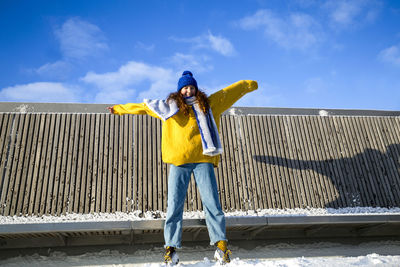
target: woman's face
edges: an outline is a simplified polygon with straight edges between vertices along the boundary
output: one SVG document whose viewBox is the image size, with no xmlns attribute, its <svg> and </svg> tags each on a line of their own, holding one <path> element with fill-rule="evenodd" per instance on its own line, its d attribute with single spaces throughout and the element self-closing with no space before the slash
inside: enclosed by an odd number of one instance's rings
<svg viewBox="0 0 400 267">
<path fill-rule="evenodd" d="M 185 86 L 181 88 L 180 93 L 185 97 L 190 97 L 195 95 L 196 91 L 196 90 L 195 86 L 191 85 L 187 85 L 189 86 Z"/>
</svg>

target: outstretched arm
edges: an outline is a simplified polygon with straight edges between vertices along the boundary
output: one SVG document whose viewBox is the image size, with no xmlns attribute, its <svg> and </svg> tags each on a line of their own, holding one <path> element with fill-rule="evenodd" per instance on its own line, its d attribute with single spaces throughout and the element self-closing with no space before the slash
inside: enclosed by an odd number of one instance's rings
<svg viewBox="0 0 400 267">
<path fill-rule="evenodd" d="M 245 94 L 255 90 L 258 88 L 258 82 L 251 80 L 242 80 L 235 83 L 213 94 L 209 97 L 211 108 L 217 113 L 222 113 L 229 108 Z"/>
<path fill-rule="evenodd" d="M 110 113 L 119 115 L 130 114 L 142 115 L 146 115 L 146 114 L 159 119 L 159 115 L 158 117 L 154 112 L 149 109 L 145 103 L 129 103 L 127 104 L 123 104 L 115 105 L 111 107 L 107 107 L 107 108 L 110 112 Z"/>
</svg>

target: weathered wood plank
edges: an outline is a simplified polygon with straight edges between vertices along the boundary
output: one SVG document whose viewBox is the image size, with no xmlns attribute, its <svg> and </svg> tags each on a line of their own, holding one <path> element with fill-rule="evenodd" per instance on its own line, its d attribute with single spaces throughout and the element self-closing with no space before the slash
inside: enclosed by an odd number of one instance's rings
<svg viewBox="0 0 400 267">
<path fill-rule="evenodd" d="M 231 122 L 232 128 L 234 128 L 233 144 L 234 148 L 233 153 L 234 151 L 234 156 L 235 162 L 234 162 L 236 169 L 237 184 L 239 188 L 239 197 L 241 201 L 240 204 L 240 209 L 244 210 L 248 210 L 250 205 L 249 206 L 249 201 L 247 181 L 243 164 L 242 165 L 243 159 L 243 144 L 242 146 L 243 133 L 240 121 L 238 117 L 234 116 L 229 116 Z"/>
<path fill-rule="evenodd" d="M 305 130 L 309 145 L 309 149 L 310 159 L 312 162 L 313 169 L 315 174 L 315 178 L 314 182 L 316 191 L 316 196 L 321 204 L 321 207 L 325 207 L 326 203 L 329 203 L 332 198 L 330 197 L 327 189 L 329 188 L 327 183 L 325 183 L 326 179 L 327 178 L 323 176 L 323 172 L 324 173 L 320 155 L 318 151 L 319 149 L 316 143 L 316 135 L 315 130 L 313 126 L 313 118 L 315 117 L 310 117 L 304 116 L 305 124 L 306 127 Z"/>
<path fill-rule="evenodd" d="M 304 186 L 302 179 L 300 163 L 297 159 L 297 148 L 298 144 L 297 143 L 298 137 L 294 134 L 294 130 L 292 126 L 292 122 L 294 117 L 290 116 L 285 116 L 286 123 L 284 124 L 285 132 L 287 136 L 288 146 L 289 167 L 294 170 L 291 171 L 293 172 L 289 172 L 293 181 L 294 179 L 294 184 L 297 194 L 297 203 L 296 207 L 301 208 L 305 208 L 308 204 L 305 191 Z"/>
<path fill-rule="evenodd" d="M 87 114 L 82 114 L 81 117 L 79 132 L 80 130 L 79 137 L 79 144 L 77 168 L 77 177 L 75 185 L 76 185 L 76 190 L 74 202 L 74 213 L 84 213 L 84 201 L 85 196 L 87 172 L 86 173 L 87 167 L 87 159 L 89 146 L 88 141 L 88 135 L 86 134 L 88 131 L 89 119 Z"/>
<path fill-rule="evenodd" d="M 40 149 L 38 149 L 38 153 L 37 166 L 34 167 L 39 171 L 37 175 L 38 179 L 36 184 L 34 196 L 31 200 L 33 202 L 32 213 L 40 216 L 40 204 L 43 186 L 45 169 L 46 167 L 46 160 L 48 140 L 49 133 L 49 129 L 48 125 L 50 124 L 50 114 L 43 114 L 43 118 L 41 128 L 40 130 L 41 134 L 39 138 L 38 146 L 40 146 Z"/>
<path fill-rule="evenodd" d="M 344 150 L 341 146 L 342 146 L 342 142 L 339 138 L 339 133 L 335 126 L 335 122 L 333 117 L 327 117 L 328 133 L 329 138 L 333 145 L 333 150 L 338 167 L 340 183 L 336 186 L 339 191 L 339 194 L 343 196 L 343 198 L 346 202 L 346 206 L 350 207 L 353 205 L 350 201 L 350 198 L 347 197 L 347 192 L 351 191 L 346 181 L 352 178 L 349 172 L 348 164 L 344 158 L 345 157 Z"/>
<path fill-rule="evenodd" d="M 135 198 L 134 187 L 135 182 L 134 177 L 134 169 L 133 171 L 134 165 L 133 166 L 134 157 L 134 153 L 135 145 L 133 140 L 134 128 L 134 117 L 131 115 L 126 116 L 128 119 L 128 127 L 126 131 L 128 135 L 127 150 L 128 155 L 127 160 L 127 203 L 127 211 L 130 212 L 134 210 L 135 210 L 134 205 Z"/>
<path fill-rule="evenodd" d="M 334 117 L 333 120 L 334 125 L 339 142 L 339 145 L 341 153 L 341 160 L 343 161 L 346 172 L 346 176 L 344 182 L 345 187 L 343 193 L 348 200 L 350 207 L 357 206 L 358 198 L 358 192 L 354 184 L 356 177 L 354 166 L 353 158 L 352 152 L 347 141 L 346 142 L 344 130 L 340 122 L 340 117 Z"/>
<path fill-rule="evenodd" d="M 317 158 L 321 166 L 320 169 L 327 198 L 325 200 L 324 207 L 328 207 L 329 203 L 334 203 L 333 207 L 338 208 L 338 206 L 335 200 L 338 199 L 339 195 L 335 187 L 335 180 L 336 178 L 332 169 L 330 161 L 332 158 L 329 152 L 329 146 L 325 138 L 325 133 L 324 135 L 322 126 L 320 116 L 316 116 L 312 118 L 313 130 L 312 135 L 315 139 L 315 146 L 316 146 L 315 150 Z"/>
<path fill-rule="evenodd" d="M 274 123 L 276 132 L 276 137 L 278 140 L 278 145 L 279 155 L 282 160 L 282 167 L 280 168 L 281 172 L 281 176 L 280 183 L 282 183 L 283 192 L 283 196 L 282 196 L 285 200 L 285 207 L 293 208 L 296 206 L 295 201 L 295 197 L 293 191 L 293 187 L 290 181 L 289 168 L 283 166 L 290 166 L 289 154 L 287 146 L 287 142 L 286 137 L 283 133 L 284 133 L 284 126 L 282 121 L 280 120 L 281 116 L 271 117 Z"/>
<path fill-rule="evenodd" d="M 0 210 L 2 215 L 8 215 L 6 209 L 7 211 L 7 201 L 9 197 L 9 191 L 11 191 L 10 185 L 10 181 L 11 177 L 10 176 L 13 160 L 13 156 L 15 145 L 16 134 L 15 133 L 16 124 L 18 125 L 19 116 L 13 114 L 9 117 L 6 134 L 7 134 L 2 153 L 2 165 L 1 163 L 2 171 L 2 179 L 0 201 Z"/>
<path fill-rule="evenodd" d="M 158 131 L 160 120 L 152 117 L 151 126 L 151 155 L 154 160 L 148 165 L 152 169 L 152 173 L 150 178 L 152 182 L 151 190 L 152 206 L 152 210 L 159 211 L 160 209 L 160 202 L 158 197 L 159 195 L 159 191 L 161 188 L 161 183 L 159 173 L 159 163 L 161 159 L 161 155 L 159 153 L 159 149 L 157 141 L 158 141 Z"/>
<path fill-rule="evenodd" d="M 297 137 L 296 142 L 297 140 L 297 152 L 298 158 L 296 159 L 300 162 L 301 178 L 305 194 L 307 201 L 307 206 L 319 206 L 315 200 L 313 190 L 312 182 L 311 182 L 313 178 L 312 173 L 312 165 L 308 158 L 308 149 L 303 145 L 307 142 L 304 138 L 304 134 L 300 127 L 303 128 L 302 121 L 302 117 L 295 117 L 295 120 L 293 122 L 295 133 Z"/>
<path fill-rule="evenodd" d="M 156 210 L 156 204 L 157 202 L 154 196 L 155 196 L 157 185 L 156 178 L 154 174 L 156 170 L 155 165 L 157 159 L 155 143 L 156 140 L 155 123 L 156 118 L 148 117 L 148 134 L 147 132 L 148 140 L 148 160 L 146 163 L 148 171 L 147 179 L 148 181 L 148 205 L 147 210 Z"/>
<path fill-rule="evenodd" d="M 92 175 L 93 177 L 93 165 L 94 143 L 95 132 L 94 128 L 95 118 L 92 114 L 86 114 L 85 133 L 85 150 L 84 154 L 83 161 L 82 175 L 85 176 L 84 180 L 82 184 L 82 189 L 80 197 L 80 205 L 82 209 L 82 213 L 90 213 L 91 197 L 91 189 L 93 180 Z"/>
<path fill-rule="evenodd" d="M 362 118 L 365 128 L 364 132 L 367 137 L 366 141 L 368 145 L 367 153 L 371 162 L 371 167 L 373 171 L 375 176 L 379 182 L 380 187 L 384 206 L 393 206 L 394 202 L 394 197 L 391 190 L 391 187 L 387 178 L 387 172 L 383 170 L 385 170 L 384 161 L 386 160 L 382 157 L 382 153 L 385 149 L 381 139 L 376 133 L 379 129 L 377 128 L 371 129 L 370 121 L 374 118 Z M 370 184 L 373 185 L 373 183 Z"/>
<path fill-rule="evenodd" d="M 31 159 L 30 155 L 32 150 L 32 143 L 33 135 L 32 130 L 34 127 L 35 118 L 36 116 L 32 114 L 27 114 L 26 116 L 25 123 L 23 131 L 24 131 L 24 138 L 23 136 L 24 143 L 21 145 L 26 149 L 23 153 L 23 164 L 20 164 L 20 168 L 22 168 L 22 173 L 16 175 L 22 177 L 22 180 L 18 194 L 18 198 L 17 203 L 13 203 L 16 207 L 12 214 L 23 214 L 24 199 L 26 195 L 28 195 L 30 191 L 30 184 L 32 179 L 29 175 L 29 170 L 31 166 Z M 1 144 L 0 147 L 1 149 Z"/>
<path fill-rule="evenodd" d="M 260 177 L 264 185 L 262 190 L 260 193 L 264 201 L 258 205 L 261 207 L 266 208 L 272 208 L 276 206 L 276 198 L 275 196 L 272 170 L 273 166 L 270 161 L 271 157 L 271 150 L 272 152 L 271 146 L 267 118 L 264 116 L 258 116 L 258 126 L 260 130 L 260 134 L 259 147 L 260 151 L 258 156 L 259 157 L 255 159 L 261 164 Z"/>
<path fill-rule="evenodd" d="M 396 122 L 399 118 L 383 118 L 383 120 L 374 120 L 375 125 L 381 125 L 380 130 L 378 133 L 383 141 L 385 148 L 385 152 L 384 156 L 387 163 L 387 167 L 391 174 L 390 181 L 393 194 L 395 197 L 395 206 L 400 206 L 400 170 L 399 166 L 400 152 L 400 138 L 399 134 L 400 130 L 397 126 Z"/>
<path fill-rule="evenodd" d="M 369 133 L 367 133 L 366 122 L 363 117 L 358 120 L 354 124 L 359 125 L 358 128 L 361 129 L 357 134 L 357 138 L 359 138 L 362 149 L 357 157 L 360 161 L 363 167 L 363 169 L 367 171 L 367 175 L 365 180 L 367 188 L 366 188 L 361 191 L 370 191 L 369 195 L 373 197 L 373 194 L 378 194 L 378 198 L 380 202 L 379 206 L 383 205 L 386 201 L 383 197 L 384 191 L 378 186 L 373 186 L 376 185 L 375 180 L 376 178 L 381 179 L 378 171 L 376 167 L 378 163 L 375 157 L 374 153 L 370 153 L 371 147 L 369 140 Z M 378 204 L 373 201 L 365 204 L 375 206 Z M 372 192 L 368 189 L 372 189 Z M 374 200 L 371 197 L 370 200 Z M 368 192 L 365 193 L 368 194 Z"/>
<path fill-rule="evenodd" d="M 221 177 L 220 181 L 222 181 L 223 185 L 225 200 L 225 206 L 227 210 L 231 209 L 233 205 L 232 202 L 233 200 L 230 185 L 228 177 L 230 172 L 229 163 L 227 159 L 227 154 L 226 156 L 225 153 L 222 156 L 221 167 L 220 165 L 221 171 Z M 226 119 L 225 117 L 221 122 L 220 126 L 224 133 L 221 139 L 221 145 L 222 147 L 225 152 L 228 148 L 227 131 L 228 133 Z"/>
<path fill-rule="evenodd" d="M 60 161 L 61 161 L 60 171 L 59 176 L 59 185 L 57 201 L 55 215 L 59 215 L 66 212 L 65 198 L 64 197 L 66 193 L 66 189 L 69 185 L 69 180 L 66 179 L 68 178 L 67 173 L 69 153 L 70 146 L 73 145 L 69 143 L 70 139 L 73 135 L 71 131 L 71 114 L 63 114 L 63 120 L 62 124 L 65 130 L 61 129 L 64 134 L 62 146 L 63 146 L 61 157 Z"/>
<path fill-rule="evenodd" d="M 14 115 L 12 114 L 7 114 L 1 113 L 0 116 L 1 126 L 2 126 L 0 130 L 0 194 L 3 195 L 5 194 L 2 192 L 6 192 L 6 189 L 4 189 L 5 179 L 5 173 L 6 169 L 5 168 L 8 158 L 8 150 L 10 138 L 9 134 L 10 132 L 12 122 Z M 3 208 L 4 200 L 0 195 L 0 214 L 3 214 Z"/>
<path fill-rule="evenodd" d="M 396 144 L 396 141 L 392 140 L 392 132 L 397 133 L 392 126 L 396 123 L 387 123 L 389 120 L 389 118 L 384 118 L 381 120 L 374 118 L 371 122 L 369 126 L 370 128 L 376 127 L 375 138 L 379 139 L 382 145 L 380 150 L 383 151 L 380 155 L 383 162 L 384 166 L 383 172 L 387 180 L 387 182 L 393 196 L 393 201 L 392 206 L 396 206 L 400 205 L 400 197 L 399 199 L 400 191 L 400 173 L 396 169 L 396 167 L 394 163 L 391 159 L 389 150 L 392 150 L 392 144 Z M 398 133 L 396 136 L 398 137 Z"/>
<path fill-rule="evenodd" d="M 278 126 L 275 121 L 276 118 L 274 116 L 270 116 L 268 121 L 269 135 L 273 138 L 270 139 L 272 147 L 272 152 L 275 159 L 275 164 L 277 165 L 275 169 L 275 192 L 277 192 L 277 197 L 279 194 L 279 205 L 278 207 L 282 209 L 286 207 L 290 207 L 290 203 L 286 196 L 288 194 L 287 190 L 287 186 L 285 180 L 286 163 L 286 159 L 282 153 L 283 151 L 281 144 L 282 140 L 278 133 Z"/>
<path fill-rule="evenodd" d="M 75 197 L 79 194 L 78 187 L 80 183 L 79 182 L 78 177 L 79 167 L 78 167 L 80 146 L 81 124 L 81 120 L 82 118 L 81 114 L 77 114 L 74 119 L 74 125 L 73 150 L 71 156 L 71 175 L 70 184 L 68 192 L 68 198 L 67 203 L 68 209 L 68 213 L 77 212 L 75 208 L 78 202 Z"/>
<path fill-rule="evenodd" d="M 309 123 L 306 116 L 301 116 L 301 123 L 302 127 L 300 128 L 302 136 L 303 144 L 305 148 L 305 155 L 309 169 L 308 172 L 309 176 L 307 177 L 310 185 L 310 189 L 311 199 L 313 199 L 316 206 L 320 208 L 324 207 L 324 201 L 322 198 L 321 193 L 318 187 L 320 180 L 320 176 L 318 172 L 318 166 L 317 168 L 318 163 L 314 159 L 314 155 L 312 149 L 312 145 L 306 145 L 311 142 L 312 136 L 310 136 Z"/>
<path fill-rule="evenodd" d="M 109 137 L 108 156 L 107 174 L 106 179 L 107 179 L 106 186 L 106 206 L 105 211 L 110 213 L 114 212 L 113 207 L 113 187 L 114 159 L 114 144 L 115 132 L 114 134 L 115 128 L 115 120 L 116 116 L 112 116 L 110 119 L 109 124 Z"/>
<path fill-rule="evenodd" d="M 115 194 L 113 194 L 114 203 L 114 208 L 113 212 L 117 211 L 121 211 L 122 197 L 122 192 L 121 188 L 122 184 L 122 173 L 121 175 L 122 169 L 121 171 L 122 165 L 122 137 L 121 139 L 122 133 L 121 128 L 122 128 L 121 124 L 123 123 L 122 118 L 121 116 L 117 116 L 116 119 L 117 125 L 115 126 L 115 130 L 116 132 L 114 138 L 114 149 L 115 147 L 114 154 L 114 169 L 113 171 L 114 175 L 113 180 L 114 184 L 113 186 Z"/>
<path fill-rule="evenodd" d="M 247 196 L 248 194 L 247 202 L 249 209 L 257 209 L 254 207 L 258 206 L 257 200 L 255 196 L 256 192 L 254 176 L 252 174 L 252 168 L 250 167 L 250 163 L 251 157 L 248 145 L 247 146 L 246 138 L 248 135 L 248 133 L 245 120 L 245 116 L 236 116 L 238 123 L 240 126 L 239 134 L 240 133 L 241 150 L 242 158 L 242 170 L 243 172 L 242 181 L 245 181 L 247 188 Z"/>
<path fill-rule="evenodd" d="M 41 186 L 41 196 L 39 202 L 39 210 L 38 214 L 41 215 L 46 214 L 46 207 L 48 195 L 49 186 L 49 182 L 51 184 L 50 170 L 51 162 L 53 155 L 53 151 L 54 149 L 53 145 L 54 141 L 55 123 L 55 114 L 49 114 L 49 124 L 47 124 L 48 129 L 47 130 L 48 134 L 45 136 L 48 138 L 43 140 L 47 143 L 46 148 L 47 149 L 44 163 L 41 168 L 44 168 L 43 174 L 44 172 L 43 181 L 43 182 Z"/>
<path fill-rule="evenodd" d="M 97 190 L 98 187 L 101 187 L 98 184 L 98 179 L 99 173 L 98 175 L 99 166 L 98 168 L 99 160 L 99 147 L 100 139 L 99 141 L 100 131 L 103 129 L 100 129 L 100 114 L 93 114 L 92 117 L 91 132 L 93 136 L 93 152 L 92 159 L 89 161 L 92 162 L 90 170 L 91 176 L 91 182 L 89 190 L 90 190 L 89 203 L 88 213 L 91 213 L 98 212 L 95 208 L 96 204 Z"/>
<path fill-rule="evenodd" d="M 252 160 L 255 171 L 257 175 L 255 178 L 257 190 L 258 204 L 260 208 L 264 209 L 268 207 L 268 201 L 269 197 L 266 193 L 266 183 L 264 180 L 264 176 L 263 163 L 259 159 L 260 156 L 262 156 L 263 152 L 261 148 L 262 144 L 262 137 L 260 137 L 266 133 L 261 132 L 260 121 L 260 116 L 251 116 L 250 121 L 253 134 L 253 138 L 252 141 L 254 145 L 253 150 L 253 160 Z"/>
<path fill-rule="evenodd" d="M 369 146 L 365 144 L 364 139 L 365 137 L 358 138 L 360 135 L 365 133 L 365 125 L 361 124 L 356 124 L 355 121 L 349 121 L 348 118 L 343 118 L 345 126 L 345 133 L 349 140 L 348 142 L 351 151 L 353 151 L 353 156 L 351 160 L 354 162 L 353 166 L 357 179 L 353 181 L 354 187 L 357 191 L 353 195 L 351 201 L 353 201 L 355 205 L 359 206 L 364 205 L 369 205 L 368 196 L 375 194 L 371 190 L 370 182 L 371 176 L 370 169 L 366 163 L 370 161 L 369 155 L 365 153 Z M 349 132 L 347 135 L 347 131 Z M 372 188 L 375 191 L 376 190 Z"/>
<path fill-rule="evenodd" d="M 142 166 L 143 177 L 142 178 L 143 187 L 142 202 L 143 203 L 142 210 L 144 212 L 148 210 L 149 206 L 149 197 L 148 199 L 149 193 L 148 181 L 149 179 L 149 169 L 148 164 L 151 158 L 150 156 L 149 158 L 149 127 L 150 129 L 149 122 L 150 118 L 148 116 L 144 116 L 143 119 L 143 144 L 142 148 L 144 153 L 143 152 L 142 162 L 141 166 Z"/>
<path fill-rule="evenodd" d="M 52 215 L 57 214 L 57 205 L 59 197 L 59 193 L 60 187 L 64 185 L 61 180 L 61 169 L 63 158 L 63 153 L 66 148 L 64 145 L 65 135 L 66 129 L 65 131 L 65 126 L 66 114 L 56 114 L 56 125 L 57 130 L 59 136 L 54 139 L 57 143 L 56 151 L 57 150 L 54 169 L 53 174 L 54 172 L 54 179 L 52 195 L 50 206 L 48 213 Z"/>
<path fill-rule="evenodd" d="M 137 181 L 138 189 L 137 187 L 138 194 L 137 209 L 142 211 L 144 210 L 143 197 L 144 199 L 143 194 L 145 189 L 143 181 L 143 176 L 144 178 L 143 171 L 144 173 L 143 164 L 143 160 L 144 142 L 144 135 L 143 130 L 145 126 L 144 125 L 144 120 L 145 116 L 142 115 L 138 116 L 138 117 L 137 131 L 138 141 L 134 143 L 138 144 L 137 145 L 136 154 L 137 152 L 137 168 L 136 166 L 137 174 Z"/>
<path fill-rule="evenodd" d="M 347 200 L 344 194 L 341 194 L 341 189 L 344 185 L 343 184 L 344 175 L 342 171 L 343 167 L 340 160 L 340 150 L 336 144 L 333 135 L 334 135 L 334 131 L 331 126 L 331 122 L 330 118 L 326 117 L 319 117 L 322 133 L 322 137 L 325 141 L 328 146 L 327 150 L 329 158 L 330 174 L 331 179 L 336 190 L 336 199 L 332 202 L 325 206 L 330 207 L 343 207 L 348 205 Z"/>
<path fill-rule="evenodd" d="M 54 192 L 55 188 L 58 187 L 58 183 L 59 177 L 55 174 L 59 169 L 59 165 L 57 170 L 56 166 L 59 158 L 59 153 L 62 148 L 60 146 L 60 138 L 62 142 L 62 138 L 58 137 L 60 136 L 60 114 L 54 114 L 53 118 L 55 120 L 53 132 L 52 143 L 51 152 L 50 150 L 51 155 L 49 175 L 48 181 L 47 192 L 45 198 L 46 200 L 44 206 L 44 214 L 52 214 L 52 203 L 54 203 L 57 195 Z"/>
<path fill-rule="evenodd" d="M 108 169 L 109 163 L 108 165 L 110 154 L 109 142 L 110 136 L 110 121 L 112 117 L 112 116 L 108 115 L 110 116 L 105 116 L 104 121 L 104 142 L 102 167 L 101 176 L 101 185 L 102 183 L 101 190 L 101 198 L 100 211 L 102 212 L 106 212 L 107 210 L 107 203 L 108 177 Z"/>
<path fill-rule="evenodd" d="M 95 199 L 94 212 L 101 212 L 102 210 L 102 197 L 103 199 L 102 191 L 104 186 L 103 182 L 103 178 L 105 175 L 105 170 L 104 165 L 106 160 L 105 159 L 105 152 L 106 154 L 105 148 L 106 144 L 105 143 L 105 122 L 106 116 L 109 117 L 109 114 L 108 116 L 104 114 L 99 114 L 99 118 L 98 122 L 99 126 L 98 131 L 98 152 L 97 173 L 97 177 L 95 193 Z"/>
<path fill-rule="evenodd" d="M 20 181 L 21 177 L 17 175 L 18 170 L 19 168 L 19 164 L 23 164 L 23 152 L 24 148 L 22 146 L 23 127 L 25 120 L 26 116 L 21 114 L 17 114 L 18 124 L 16 121 L 12 134 L 15 135 L 15 141 L 13 145 L 13 151 L 11 155 L 10 154 L 10 159 L 12 159 L 12 164 L 8 165 L 11 170 L 8 172 L 10 176 L 9 179 L 8 189 L 7 196 L 5 204 L 4 213 L 6 215 L 12 215 L 15 211 L 15 205 L 13 205 L 17 200 Z"/>
<path fill-rule="evenodd" d="M 139 162 L 140 158 L 141 140 L 142 135 L 139 133 L 140 129 L 139 126 L 141 122 L 142 116 L 138 115 L 139 116 L 135 116 L 134 141 L 135 146 L 134 157 L 134 169 L 135 177 L 133 190 L 134 194 L 134 210 L 140 210 L 141 204 L 141 186 L 142 186 L 140 178 L 140 167 Z"/>
<path fill-rule="evenodd" d="M 252 193 L 254 200 L 254 209 L 261 209 L 263 204 L 262 194 L 258 185 L 258 178 L 260 174 L 255 160 L 253 156 L 256 156 L 256 152 L 254 150 L 254 129 L 251 128 L 251 118 L 247 116 L 243 118 L 243 123 L 245 131 L 245 138 L 247 146 L 246 151 L 249 168 L 249 174 L 248 178 L 251 179 L 252 189 Z"/>
<path fill-rule="evenodd" d="M 128 210 L 128 198 L 129 200 L 128 191 L 128 179 L 129 181 L 130 177 L 128 174 L 128 140 L 129 142 L 128 135 L 129 126 L 128 124 L 129 116 L 125 116 L 122 118 L 123 122 L 120 126 L 120 130 L 121 134 L 120 133 L 122 151 L 121 149 L 120 153 L 122 154 L 122 162 L 120 168 L 120 177 L 122 185 L 122 204 L 121 211 L 123 212 L 127 212 Z"/>
<path fill-rule="evenodd" d="M 27 215 L 30 203 L 30 198 L 31 194 L 34 189 L 36 182 L 36 178 L 37 177 L 33 176 L 35 165 L 36 156 L 37 148 L 38 135 L 40 122 L 40 115 L 32 116 L 33 121 L 29 129 L 34 131 L 31 134 L 30 153 L 26 153 L 29 158 L 29 162 L 27 166 L 27 179 L 26 188 L 23 194 L 22 207 L 21 214 Z"/>
<path fill-rule="evenodd" d="M 272 121 L 271 123 L 272 116 L 265 116 L 263 119 L 264 123 L 263 124 L 265 128 L 265 133 L 266 141 L 268 145 L 267 151 L 268 155 L 267 159 L 269 163 L 269 173 L 268 171 L 269 176 L 270 190 L 271 196 L 270 196 L 272 203 L 272 208 L 283 208 L 281 196 L 282 189 L 279 180 L 278 159 L 277 161 L 278 154 L 275 147 L 275 143 L 276 141 L 273 134 L 272 125 Z"/>
<path fill-rule="evenodd" d="M 155 131 L 156 132 L 155 139 L 155 153 L 157 154 L 156 159 L 157 159 L 155 163 L 156 165 L 157 190 L 155 195 L 156 195 L 157 206 L 157 210 L 162 211 L 163 211 L 163 176 L 164 176 L 162 168 L 162 164 L 161 145 L 161 133 L 162 135 L 161 129 L 162 125 L 160 120 L 156 120 Z"/>
<path fill-rule="evenodd" d="M 221 201 L 221 205 L 225 210 L 229 209 L 230 205 L 228 195 L 228 187 L 226 179 L 225 181 L 226 171 L 225 173 L 226 166 L 225 155 L 223 154 L 220 159 L 219 166 L 217 169 L 217 179 L 219 183 L 219 189 L 222 196 L 220 197 Z M 221 145 L 225 150 L 225 129 L 225 122 L 226 118 L 222 116 L 220 123 L 220 128 L 223 133 L 221 136 Z"/>
<path fill-rule="evenodd" d="M 76 166 L 75 161 L 76 156 L 77 140 L 79 120 L 79 115 L 74 114 L 70 115 L 70 119 L 69 128 L 70 128 L 68 144 L 67 161 L 66 165 L 65 184 L 64 192 L 63 197 L 63 209 L 62 214 L 65 214 L 71 212 L 73 204 L 71 203 L 73 198 L 72 191 L 74 191 L 74 180 L 75 170 L 74 166 Z"/>
<path fill-rule="evenodd" d="M 241 209 L 241 200 L 239 195 L 237 173 L 233 150 L 235 149 L 233 141 L 234 137 L 235 130 L 231 122 L 230 117 L 226 117 L 226 126 L 228 130 L 229 128 L 227 135 L 226 134 L 227 144 L 227 148 L 224 153 L 227 156 L 226 159 L 228 161 L 228 165 L 230 170 L 228 173 L 226 178 L 229 179 L 229 183 L 232 190 L 231 189 L 233 200 L 232 202 L 231 202 L 233 206 L 230 208 L 233 210 L 237 210 Z"/>
<path fill-rule="evenodd" d="M 280 133 L 282 137 L 284 156 L 286 159 L 287 168 L 286 173 L 287 177 L 286 182 L 288 186 L 288 190 L 290 195 L 288 196 L 291 201 L 292 208 L 296 208 L 301 206 L 303 202 L 300 195 L 300 188 L 298 178 L 297 180 L 299 170 L 296 166 L 293 157 L 293 152 L 292 148 L 295 148 L 292 132 L 293 131 L 289 130 L 291 126 L 289 121 L 286 116 L 277 117 L 278 122 L 280 126 Z"/>
</svg>

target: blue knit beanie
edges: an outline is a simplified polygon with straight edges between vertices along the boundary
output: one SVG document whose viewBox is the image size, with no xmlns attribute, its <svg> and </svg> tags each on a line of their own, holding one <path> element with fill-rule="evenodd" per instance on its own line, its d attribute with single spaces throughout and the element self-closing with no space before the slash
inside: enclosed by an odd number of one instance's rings
<svg viewBox="0 0 400 267">
<path fill-rule="evenodd" d="M 193 85 L 196 89 L 197 90 L 198 88 L 196 80 L 193 78 L 193 74 L 189 71 L 184 71 L 181 78 L 180 78 L 178 82 L 177 91 L 180 91 L 181 89 L 182 88 L 189 85 Z"/>
</svg>

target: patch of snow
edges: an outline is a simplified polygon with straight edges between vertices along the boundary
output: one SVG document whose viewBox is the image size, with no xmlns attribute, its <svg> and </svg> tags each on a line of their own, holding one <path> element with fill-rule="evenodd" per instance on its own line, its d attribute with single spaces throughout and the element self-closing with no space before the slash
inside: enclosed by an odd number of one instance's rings
<svg viewBox="0 0 400 267">
<path fill-rule="evenodd" d="M 328 116 L 329 114 L 329 112 L 325 110 L 320 110 L 319 113 L 320 116 Z"/>
<path fill-rule="evenodd" d="M 127 213 L 122 212 L 108 213 L 100 213 L 80 214 L 74 213 L 57 216 L 44 215 L 42 216 L 0 216 L 0 224 L 14 224 L 37 223 L 73 222 L 77 222 L 94 221 L 98 222 L 103 221 L 131 221 L 150 220 L 165 219 L 167 213 L 160 211 L 152 211 L 142 212 L 138 210 Z M 274 216 L 324 216 L 347 215 L 362 215 L 373 214 L 377 215 L 382 214 L 400 214 L 400 208 L 359 207 L 353 207 L 349 208 L 341 208 L 337 209 L 329 208 L 310 208 L 302 209 L 298 208 L 294 209 L 264 209 L 241 211 L 232 211 L 224 213 L 226 217 L 233 217 Z M 184 212 L 183 219 L 204 219 L 205 215 L 203 211 L 194 211 L 190 212 Z"/>
<path fill-rule="evenodd" d="M 250 248 L 230 246 L 233 254 L 231 263 L 225 266 L 229 267 L 247 266 L 251 267 L 255 266 L 260 267 L 269 266 L 294 267 L 313 266 L 317 267 L 324 266 L 393 266 L 399 266 L 400 260 L 400 241 L 380 241 L 378 242 L 369 242 L 358 244 L 346 244 L 323 242 L 300 244 L 282 243 L 262 245 Z M 140 248 L 126 252 L 113 249 L 106 249 L 95 252 L 82 251 L 81 255 L 69 255 L 65 252 L 49 250 L 45 255 L 36 253 L 32 255 L 26 255 L 0 260 L 1 266 L 50 266 L 147 266 L 158 267 L 165 266 L 162 262 L 163 247 L 153 247 L 151 248 Z M 211 259 L 215 248 L 211 247 L 194 246 L 196 247 L 185 247 L 177 251 L 181 260 L 179 266 L 206 267 L 221 266 Z"/>
<path fill-rule="evenodd" d="M 30 105 L 22 104 L 21 105 L 15 108 L 14 107 L 14 111 L 21 113 L 26 113 L 31 110 L 33 109 L 28 106 Z"/>
</svg>

